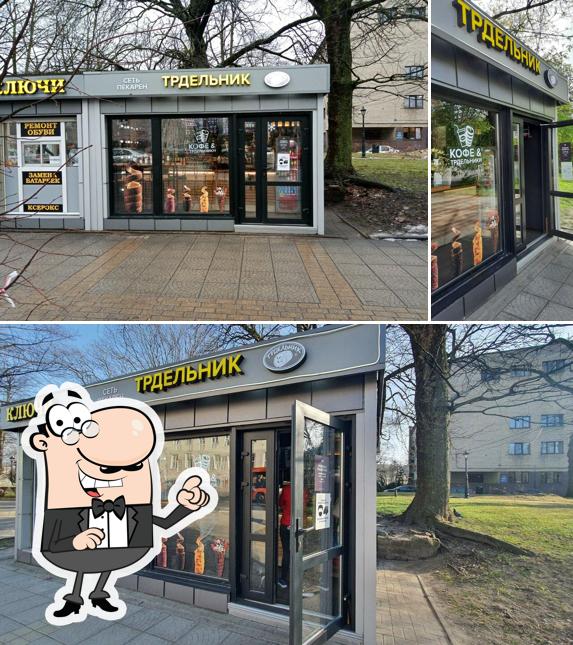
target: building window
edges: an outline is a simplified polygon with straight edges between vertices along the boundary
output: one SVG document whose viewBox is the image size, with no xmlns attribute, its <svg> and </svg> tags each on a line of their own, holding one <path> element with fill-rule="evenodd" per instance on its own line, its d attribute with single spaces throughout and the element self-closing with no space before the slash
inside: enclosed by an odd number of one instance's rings
<svg viewBox="0 0 573 645">
<path fill-rule="evenodd" d="M 519 442 L 517 443 L 510 443 L 508 447 L 508 454 L 513 455 L 530 455 L 530 443 Z"/>
<path fill-rule="evenodd" d="M 499 156 L 497 146 L 498 113 L 465 104 L 437 99 L 432 101 L 431 161 L 432 203 L 432 228 L 431 283 L 433 291 L 449 283 L 479 266 L 502 251 L 502 225 L 500 221 L 499 198 Z"/>
<path fill-rule="evenodd" d="M 530 428 L 531 422 L 531 416 L 518 416 L 510 419 L 509 424 L 510 429 L 523 429 Z"/>
<path fill-rule="evenodd" d="M 515 483 L 515 473 L 500 473 L 500 484 L 504 484 Z"/>
<path fill-rule="evenodd" d="M 487 369 L 481 370 L 481 381 L 486 382 L 499 381 L 501 377 L 501 368 L 494 368 L 492 369 Z"/>
<path fill-rule="evenodd" d="M 129 119 L 113 119 L 111 123 L 112 186 L 114 207 L 113 212 L 117 214 L 131 215 L 152 214 L 153 210 L 153 180 L 151 119 Z"/>
<path fill-rule="evenodd" d="M 557 484 L 561 482 L 561 472 L 540 472 L 540 482 L 543 484 Z"/>
<path fill-rule="evenodd" d="M 511 371 L 511 377 L 527 377 L 531 375 L 531 369 L 524 365 L 515 365 L 517 366 L 512 366 Z"/>
<path fill-rule="evenodd" d="M 395 140 L 422 140 L 422 127 L 405 127 L 403 128 L 397 128 L 395 132 Z"/>
<path fill-rule="evenodd" d="M 418 65 L 414 66 L 405 66 L 405 74 L 408 78 L 412 78 L 423 79 L 425 70 L 423 65 Z"/>
<path fill-rule="evenodd" d="M 528 484 L 529 482 L 529 472 L 525 471 L 524 471 L 520 473 L 520 483 L 524 484 Z"/>
<path fill-rule="evenodd" d="M 558 454 L 563 454 L 563 448 L 564 444 L 563 441 L 542 441 L 541 444 L 541 455 Z"/>
<path fill-rule="evenodd" d="M 407 109 L 423 109 L 424 105 L 424 95 L 407 95 L 404 99 L 404 107 Z"/>
<path fill-rule="evenodd" d="M 541 427 L 560 427 L 564 425 L 564 418 L 563 414 L 551 414 L 547 415 L 541 415 Z"/>
<path fill-rule="evenodd" d="M 564 369 L 566 363 L 565 359 L 553 359 L 555 360 L 543 361 L 542 364 L 542 368 L 544 372 L 549 373 L 553 373 Z"/>
<path fill-rule="evenodd" d="M 425 18 L 427 14 L 427 8 L 424 6 L 411 6 L 405 5 L 400 8 L 398 7 L 390 7 L 382 9 L 378 12 L 378 18 L 381 25 L 387 24 L 397 20 L 406 19 L 410 19 Z"/>
<path fill-rule="evenodd" d="M 229 119 L 214 117 L 200 118 L 167 118 L 162 120 L 161 130 L 163 192 L 163 213 L 168 214 L 213 213 L 225 213 L 229 211 Z"/>
<path fill-rule="evenodd" d="M 172 466 L 175 453 L 184 455 L 184 462 L 206 469 L 211 476 L 211 485 L 218 491 L 219 501 L 216 509 L 209 515 L 184 528 L 174 536 L 163 540 L 162 550 L 155 560 L 155 568 L 198 575 L 227 581 L 229 577 L 229 561 L 230 474 L 229 469 L 230 458 L 229 435 L 224 442 L 217 437 L 196 437 L 175 441 L 166 439 L 164 449 L 160 459 L 160 469 L 162 488 L 162 504 L 167 503 L 167 493 L 181 472 Z"/>
</svg>

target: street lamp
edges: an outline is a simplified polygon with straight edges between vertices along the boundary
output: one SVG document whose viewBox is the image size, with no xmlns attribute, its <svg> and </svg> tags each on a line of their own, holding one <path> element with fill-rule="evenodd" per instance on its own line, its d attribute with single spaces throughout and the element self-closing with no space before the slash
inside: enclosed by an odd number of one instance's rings
<svg viewBox="0 0 573 645">
<path fill-rule="evenodd" d="M 469 498 L 469 484 L 468 463 L 468 458 L 469 454 L 467 450 L 462 454 L 464 454 L 465 464 L 465 499 Z"/>
<path fill-rule="evenodd" d="M 364 106 L 363 106 L 360 111 L 362 116 L 362 158 L 366 158 L 366 148 L 365 127 L 365 117 L 367 110 Z"/>
</svg>

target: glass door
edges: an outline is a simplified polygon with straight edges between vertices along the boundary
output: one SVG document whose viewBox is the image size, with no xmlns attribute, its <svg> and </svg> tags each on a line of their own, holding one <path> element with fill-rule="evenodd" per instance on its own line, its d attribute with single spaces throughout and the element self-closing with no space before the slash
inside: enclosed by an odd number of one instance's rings
<svg viewBox="0 0 573 645">
<path fill-rule="evenodd" d="M 524 191 L 524 132 L 523 121 L 514 119 L 512 126 L 513 173 L 514 213 L 515 239 L 515 247 L 516 251 L 522 250 L 526 244 L 526 219 Z"/>
<path fill-rule="evenodd" d="M 554 226 L 557 233 L 561 233 L 565 236 L 573 238 L 573 120 L 567 120 L 546 125 L 553 131 L 552 141 L 553 181 L 550 190 L 550 195 L 553 202 L 555 217 Z"/>
<path fill-rule="evenodd" d="M 290 541 L 291 578 L 290 583 L 290 643 L 294 645 L 308 645 L 328 639 L 344 625 L 343 561 L 346 557 L 343 526 L 345 521 L 343 497 L 344 485 L 344 434 L 348 429 L 348 424 L 297 400 L 293 406 L 291 479 L 292 483 Z"/>
<path fill-rule="evenodd" d="M 238 128 L 239 194 L 239 222 L 244 223 L 285 224 L 311 224 L 311 160 L 309 120 L 307 116 L 278 116 L 239 117 Z"/>
<path fill-rule="evenodd" d="M 273 602 L 274 582 L 274 492 L 275 488 L 274 459 L 275 452 L 273 431 L 244 432 L 242 440 L 241 511 L 241 552 L 239 572 L 239 583 L 241 597 L 252 600 L 269 603 Z"/>
</svg>

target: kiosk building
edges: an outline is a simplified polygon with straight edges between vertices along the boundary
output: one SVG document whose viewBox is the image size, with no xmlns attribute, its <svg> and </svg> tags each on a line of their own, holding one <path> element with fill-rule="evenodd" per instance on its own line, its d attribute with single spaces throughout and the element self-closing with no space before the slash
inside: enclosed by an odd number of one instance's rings
<svg viewBox="0 0 573 645">
<path fill-rule="evenodd" d="M 384 327 L 377 325 L 346 325 L 327 327 L 186 362 L 87 386 L 93 400 L 122 395 L 140 399 L 152 405 L 164 422 L 166 440 L 160 467 L 164 495 L 184 468 L 196 465 L 206 468 L 220 497 L 216 511 L 170 538 L 150 566 L 122 582 L 128 588 L 259 621 L 289 622 L 292 643 L 310 643 L 339 632 L 338 639 L 374 644 L 376 625 L 376 471 L 378 396 L 385 349 Z M 35 493 L 34 464 L 19 448 L 17 477 L 16 558 L 30 564 Z M 33 401 L 22 401 L 0 409 L 0 429 L 21 432 L 34 414 Z M 290 530 L 285 541 L 282 517 L 285 510 L 278 498 L 290 481 Z M 187 369 L 199 376 L 189 383 Z M 196 549 L 203 549 L 203 557 L 195 558 Z"/>
</svg>

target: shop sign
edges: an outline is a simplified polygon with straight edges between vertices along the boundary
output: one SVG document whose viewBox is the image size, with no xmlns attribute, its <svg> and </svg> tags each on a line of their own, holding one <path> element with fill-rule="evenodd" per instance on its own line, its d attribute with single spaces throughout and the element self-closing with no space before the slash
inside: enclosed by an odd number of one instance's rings
<svg viewBox="0 0 573 645">
<path fill-rule="evenodd" d="M 285 172 L 290 170 L 290 153 L 277 153 L 277 171 Z"/>
<path fill-rule="evenodd" d="M 331 522 L 330 520 L 331 516 L 331 493 L 316 493 L 315 508 L 315 530 L 327 529 L 330 528 Z"/>
<path fill-rule="evenodd" d="M 7 408 L 6 414 L 6 418 L 8 422 L 13 422 L 30 419 L 34 417 L 36 413 L 35 414 L 34 402 L 30 402 L 12 406 Z"/>
<path fill-rule="evenodd" d="M 101 391 L 101 397 L 104 398 L 109 398 L 117 396 L 120 396 L 120 389 L 114 386 L 109 386 L 104 388 Z"/>
<path fill-rule="evenodd" d="M 448 159 L 451 165 L 461 167 L 466 166 L 479 165 L 483 162 L 482 151 L 481 147 L 473 147 L 473 142 L 475 134 L 475 129 L 469 125 L 460 127 L 454 126 L 460 147 L 454 148 L 448 148 Z"/>
<path fill-rule="evenodd" d="M 137 393 L 164 391 L 170 388 L 186 384 L 198 383 L 208 379 L 213 380 L 244 374 L 240 366 L 244 356 L 240 353 L 217 359 L 212 359 L 205 363 L 200 362 L 196 365 L 187 365 L 135 377 Z"/>
<path fill-rule="evenodd" d="M 23 185 L 62 185 L 62 175 L 61 171 L 22 171 Z"/>
<path fill-rule="evenodd" d="M 23 207 L 24 212 L 29 213 L 63 213 L 63 204 L 59 203 L 44 204 L 32 203 L 26 203 Z"/>
<path fill-rule="evenodd" d="M 148 84 L 142 81 L 137 77 L 124 77 L 121 81 L 116 84 L 116 90 L 121 91 L 148 90 Z"/>
<path fill-rule="evenodd" d="M 251 86 L 251 73 L 221 73 L 219 74 L 197 74 L 185 75 L 179 74 L 165 75 L 161 76 L 165 88 L 192 89 L 190 88 L 205 86 L 209 87 L 232 86 Z"/>
<path fill-rule="evenodd" d="M 315 455 L 315 492 L 324 492 L 328 491 L 329 475 L 329 457 L 322 455 Z"/>
<path fill-rule="evenodd" d="M 51 79 L 31 80 L 12 80 L 14 79 L 5 80 L 0 86 L 0 95 L 33 95 L 39 92 L 49 95 L 60 93 L 65 93 L 65 79 L 59 78 L 49 78 Z"/>
<path fill-rule="evenodd" d="M 274 71 L 276 72 L 271 72 L 264 77 L 264 83 L 268 86 L 274 88 L 280 88 L 286 86 L 290 81 L 290 77 L 288 73 L 281 71 Z"/>
<path fill-rule="evenodd" d="M 210 133 L 208 129 L 202 128 L 204 129 L 195 130 L 194 134 L 195 142 L 188 144 L 188 151 L 192 154 L 212 153 L 216 152 L 216 147 L 214 142 L 209 143 L 209 139 Z"/>
<path fill-rule="evenodd" d="M 21 137 L 39 137 L 43 136 L 50 137 L 59 137 L 61 132 L 61 126 L 60 122 L 48 121 L 36 121 L 32 122 L 25 122 L 21 123 Z"/>
<path fill-rule="evenodd" d="M 292 341 L 278 344 L 266 351 L 263 357 L 263 364 L 269 371 L 276 372 L 286 372 L 294 370 L 302 364 L 306 357 L 306 348 L 300 343 Z"/>
<path fill-rule="evenodd" d="M 468 33 L 477 32 L 477 39 L 489 48 L 505 53 L 508 58 L 521 65 L 536 75 L 540 75 L 541 60 L 520 44 L 511 36 L 485 16 L 471 6 L 464 0 L 453 0 L 453 5 L 458 15 L 458 27 L 466 29 Z"/>
</svg>

